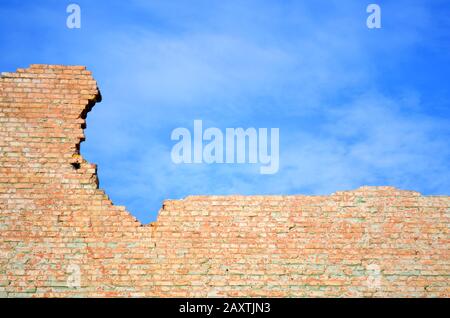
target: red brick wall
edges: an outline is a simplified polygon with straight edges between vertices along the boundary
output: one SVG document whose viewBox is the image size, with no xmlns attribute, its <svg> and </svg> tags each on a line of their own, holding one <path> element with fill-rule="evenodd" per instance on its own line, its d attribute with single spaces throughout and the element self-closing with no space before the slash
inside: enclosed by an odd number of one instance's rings
<svg viewBox="0 0 450 318">
<path fill-rule="evenodd" d="M 450 255 L 449 250 L 449 196 L 433 197 L 389 187 L 367 187 L 326 196 L 197 196 L 164 202 L 157 222 L 143 226 L 122 207 L 114 206 L 98 185 L 95 165 L 86 162 L 78 153 L 86 115 L 100 95 L 90 72 L 79 66 L 33 65 L 13 73 L 2 73 L 0 84 L 0 296 L 318 296 L 449 296 Z M 79 267 L 80 285 L 72 283 Z"/>
</svg>

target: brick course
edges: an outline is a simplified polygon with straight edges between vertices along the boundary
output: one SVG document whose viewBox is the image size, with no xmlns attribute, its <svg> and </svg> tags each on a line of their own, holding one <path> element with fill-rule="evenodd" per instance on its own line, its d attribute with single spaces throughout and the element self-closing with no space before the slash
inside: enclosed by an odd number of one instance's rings
<svg viewBox="0 0 450 318">
<path fill-rule="evenodd" d="M 165 200 L 156 222 L 146 225 L 140 223 L 121 206 L 115 206 L 98 186 L 96 167 L 80 157 L 79 148 L 87 113 L 101 97 L 90 71 L 81 66 L 32 65 L 13 73 L 2 73 L 0 80 L 0 296 L 20 297 L 103 296 L 156 296 L 160 297 L 187 296 L 271 296 L 370 297 L 374 296 L 415 297 L 449 297 L 449 214 L 450 196 L 424 196 L 416 192 L 399 190 L 391 187 L 363 187 L 353 191 L 338 192 L 328 196 L 190 196 L 182 200 Z M 74 266 L 80 269 L 80 287 L 68 285 Z"/>
</svg>

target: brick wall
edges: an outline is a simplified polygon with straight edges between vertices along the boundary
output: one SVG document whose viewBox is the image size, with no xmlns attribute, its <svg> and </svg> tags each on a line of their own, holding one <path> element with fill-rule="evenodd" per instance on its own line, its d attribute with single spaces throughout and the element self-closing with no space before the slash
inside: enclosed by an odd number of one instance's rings
<svg viewBox="0 0 450 318">
<path fill-rule="evenodd" d="M 192 196 L 182 200 L 165 200 L 156 223 L 142 225 L 122 207 L 114 206 L 98 185 L 95 165 L 86 162 L 79 154 L 86 114 L 100 98 L 96 83 L 86 68 L 75 66 L 33 65 L 13 73 L 1 73 L 0 90 L 0 296 L 299 296 L 449 296 L 450 255 L 449 250 L 449 196 L 423 196 L 416 192 L 398 190 L 390 187 L 368 187 L 322 196 Z"/>
</svg>

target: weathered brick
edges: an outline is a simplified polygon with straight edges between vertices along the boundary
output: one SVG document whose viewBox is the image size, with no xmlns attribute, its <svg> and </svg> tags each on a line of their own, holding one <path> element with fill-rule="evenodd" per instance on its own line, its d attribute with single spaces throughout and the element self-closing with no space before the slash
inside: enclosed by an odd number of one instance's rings
<svg viewBox="0 0 450 318">
<path fill-rule="evenodd" d="M 390 187 L 362 187 L 353 191 L 341 191 L 329 196 L 190 196 L 182 200 L 165 200 L 156 222 L 142 225 L 122 207 L 114 206 L 105 193 L 99 189 L 95 165 L 86 162 L 78 152 L 87 113 L 100 95 L 90 71 L 81 66 L 34 64 L 14 73 L 2 73 L 0 87 L 0 297 L 73 297 L 88 296 L 221 297 L 228 296 L 315 297 L 384 297 L 449 297 L 450 251 L 449 223 L 450 201 L 449 196 L 423 196 L 418 192 L 400 190 Z"/>
</svg>

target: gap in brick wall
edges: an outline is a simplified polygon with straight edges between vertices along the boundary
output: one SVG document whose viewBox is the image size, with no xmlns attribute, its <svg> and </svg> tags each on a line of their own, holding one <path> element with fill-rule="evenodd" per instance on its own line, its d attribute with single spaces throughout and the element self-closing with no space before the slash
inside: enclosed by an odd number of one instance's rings
<svg viewBox="0 0 450 318">
<path fill-rule="evenodd" d="M 132 148 L 132 142 L 128 140 L 126 136 L 120 128 L 117 128 L 117 122 L 109 123 L 110 117 L 108 113 L 111 106 L 108 99 L 104 100 L 100 94 L 100 99 L 95 103 L 89 104 L 84 113 L 80 116 L 86 120 L 83 126 L 85 138 L 78 144 L 79 152 L 85 160 L 92 164 L 97 165 L 97 176 L 99 184 L 99 188 L 103 190 L 113 203 L 115 205 L 125 206 L 128 212 L 138 219 L 142 224 L 146 224 L 156 221 L 160 210 L 166 197 L 158 193 L 158 189 L 151 189 L 150 185 L 146 186 L 153 191 L 144 197 L 140 195 L 132 181 L 139 173 L 139 166 L 129 159 L 129 153 L 137 152 L 141 149 Z M 120 124 L 127 125 L 132 125 L 125 117 Z M 119 146 L 121 143 L 125 143 L 127 148 L 126 150 Z M 73 165 L 75 170 L 80 166 Z M 152 146 L 142 144 L 141 147 Z M 118 142 L 119 137 L 122 142 Z"/>
</svg>

